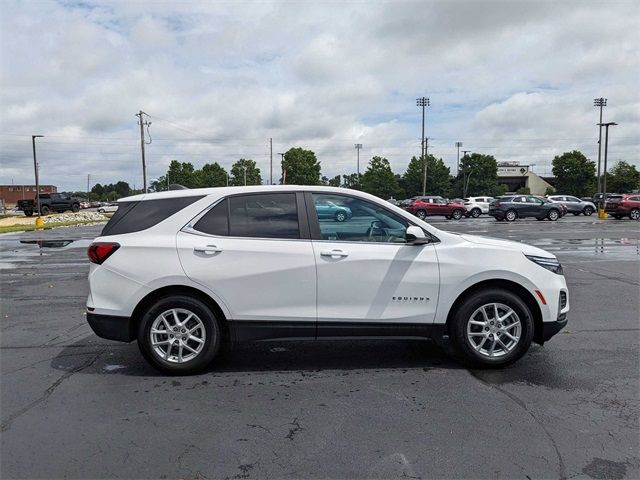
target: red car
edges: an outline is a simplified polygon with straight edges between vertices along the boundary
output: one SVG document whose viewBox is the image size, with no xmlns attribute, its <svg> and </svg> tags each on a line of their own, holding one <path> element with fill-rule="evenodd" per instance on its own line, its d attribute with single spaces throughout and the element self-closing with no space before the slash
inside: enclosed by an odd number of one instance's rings
<svg viewBox="0 0 640 480">
<path fill-rule="evenodd" d="M 458 220 L 463 217 L 465 210 L 464 204 L 459 202 L 451 202 L 439 196 L 413 197 L 410 203 L 403 208 L 423 220 L 428 216 L 444 216 L 448 219 L 453 219 Z"/>
<path fill-rule="evenodd" d="M 640 194 L 625 194 L 621 195 L 614 195 L 606 199 L 605 212 L 611 215 L 618 220 L 626 216 L 633 220 L 640 220 Z"/>
</svg>

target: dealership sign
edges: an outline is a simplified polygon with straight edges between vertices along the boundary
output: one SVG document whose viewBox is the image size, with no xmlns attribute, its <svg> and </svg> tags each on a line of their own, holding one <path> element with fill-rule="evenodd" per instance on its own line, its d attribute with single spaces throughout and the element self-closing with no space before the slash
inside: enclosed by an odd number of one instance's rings
<svg viewBox="0 0 640 480">
<path fill-rule="evenodd" d="M 529 170 L 529 166 L 523 166 L 519 165 L 517 166 L 498 166 L 497 171 L 497 176 L 523 176 L 527 174 Z"/>
</svg>

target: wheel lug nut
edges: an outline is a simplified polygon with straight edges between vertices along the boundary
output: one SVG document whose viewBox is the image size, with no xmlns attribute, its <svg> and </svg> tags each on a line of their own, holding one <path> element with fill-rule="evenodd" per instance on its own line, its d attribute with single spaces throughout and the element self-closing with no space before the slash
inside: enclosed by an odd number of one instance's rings
<svg viewBox="0 0 640 480">
<path fill-rule="evenodd" d="M 170 338 L 174 338 L 174 335 L 172 334 L 170 334 Z"/>
<path fill-rule="evenodd" d="M 186 331 L 187 330 L 183 329 L 182 328 L 181 333 L 185 333 Z"/>
<path fill-rule="evenodd" d="M 177 328 L 173 328 L 173 331 L 176 332 L 179 330 Z"/>
<path fill-rule="evenodd" d="M 489 327 L 485 327 L 485 331 L 489 331 Z"/>
<path fill-rule="evenodd" d="M 492 321 L 491 320 L 490 325 L 494 325 L 494 322 Z"/>
</svg>

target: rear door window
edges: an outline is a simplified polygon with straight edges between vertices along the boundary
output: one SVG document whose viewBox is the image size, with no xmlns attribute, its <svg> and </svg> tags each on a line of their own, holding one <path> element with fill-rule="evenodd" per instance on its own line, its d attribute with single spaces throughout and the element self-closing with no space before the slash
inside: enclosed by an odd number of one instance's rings
<svg viewBox="0 0 640 480">
<path fill-rule="evenodd" d="M 219 203 L 208 211 L 205 215 L 200 218 L 193 227 L 195 230 L 212 235 L 223 236 L 229 236 L 228 207 L 228 200 L 224 199 Z"/>
<path fill-rule="evenodd" d="M 260 194 L 235 196 L 229 198 L 229 235 L 239 237 L 294 239 L 300 239 L 300 232 L 298 220 L 298 213 L 295 193 L 279 193 L 275 194 Z"/>
</svg>

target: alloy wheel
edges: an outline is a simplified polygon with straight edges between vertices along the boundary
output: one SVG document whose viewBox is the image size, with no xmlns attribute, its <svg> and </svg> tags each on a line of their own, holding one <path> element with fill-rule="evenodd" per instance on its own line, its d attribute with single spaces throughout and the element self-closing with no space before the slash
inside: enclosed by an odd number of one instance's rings
<svg viewBox="0 0 640 480">
<path fill-rule="evenodd" d="M 506 220 L 509 221 L 514 221 L 516 218 L 516 213 L 513 211 L 511 210 L 506 213 Z"/>
<path fill-rule="evenodd" d="M 640 218 L 640 209 L 632 209 L 630 213 L 630 218 L 633 220 L 639 220 Z"/>
<path fill-rule="evenodd" d="M 548 217 L 551 221 L 555 221 L 558 219 L 559 215 L 557 211 L 556 210 L 552 210 L 550 211 L 549 212 Z"/>
<path fill-rule="evenodd" d="M 476 309 L 469 319 L 467 326 L 467 339 L 471 347 L 480 355 L 491 358 L 497 358 L 502 357 L 513 351 L 520 342 L 522 331 L 522 327 L 519 317 L 511 307 L 501 303 L 488 303 Z"/>
<path fill-rule="evenodd" d="M 416 214 L 416 215 L 419 219 L 424 220 L 426 217 L 426 212 L 422 211 L 424 210 L 419 210 Z"/>
<path fill-rule="evenodd" d="M 345 214 L 342 212 L 340 212 L 336 214 L 336 220 L 339 222 L 343 222 L 346 218 Z"/>
<path fill-rule="evenodd" d="M 150 334 L 150 342 L 153 352 L 163 360 L 173 363 L 184 363 L 192 360 L 200 354 L 204 347 L 206 339 L 206 332 L 203 321 L 195 313 L 183 308 L 174 308 L 166 311 L 157 316 L 151 327 Z"/>
</svg>

